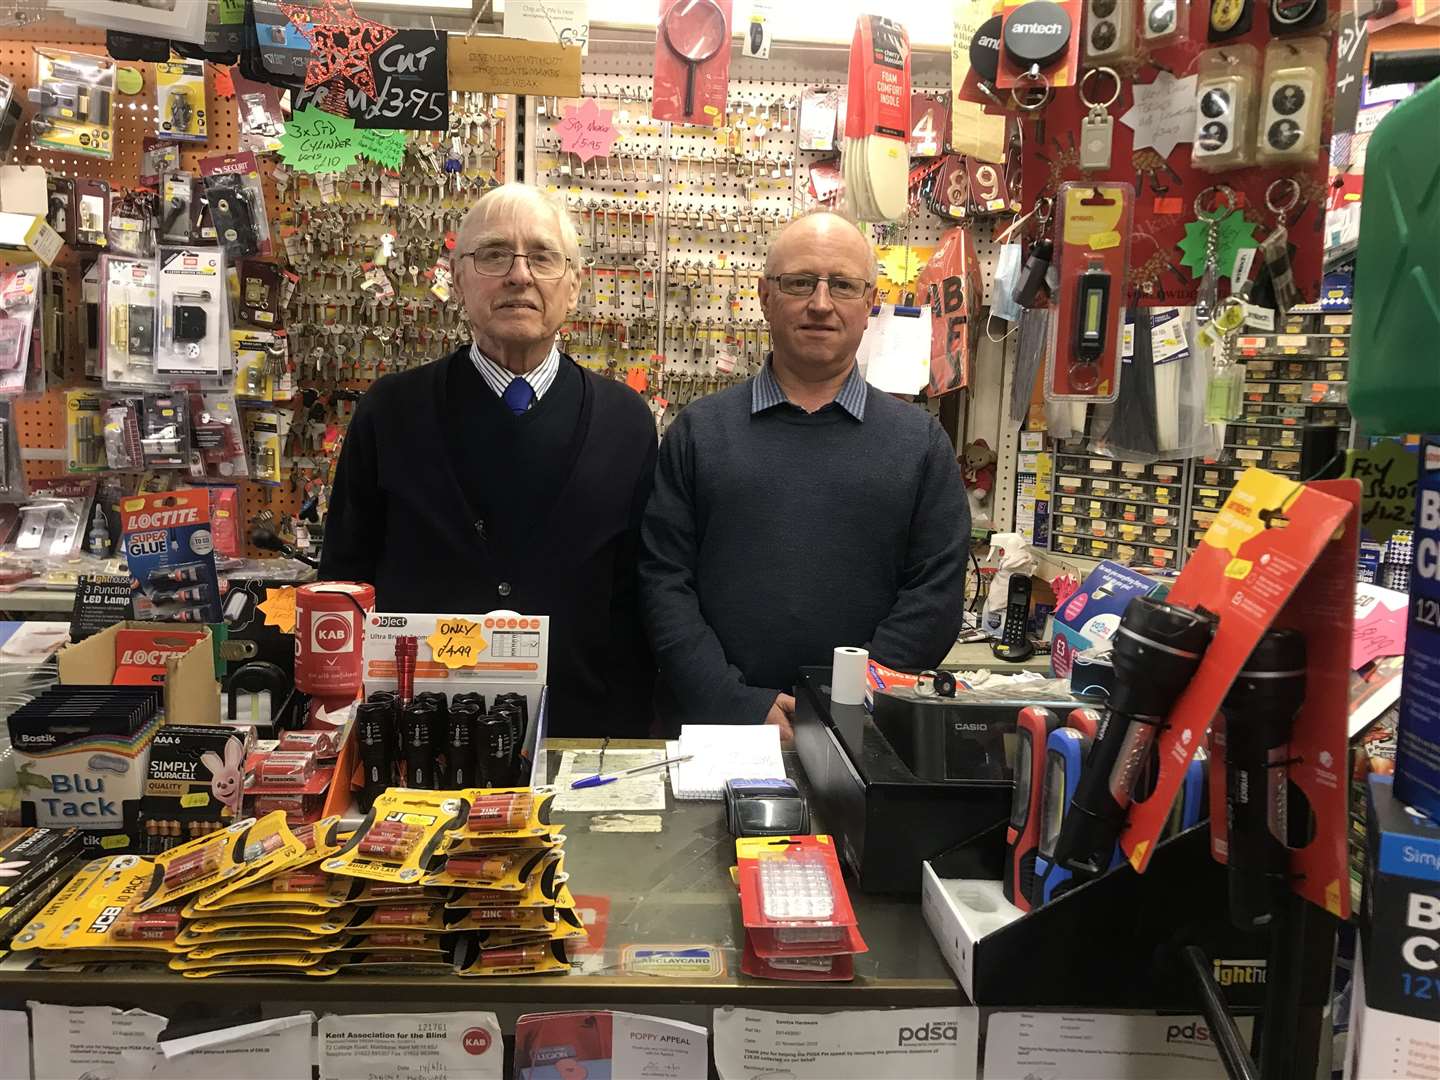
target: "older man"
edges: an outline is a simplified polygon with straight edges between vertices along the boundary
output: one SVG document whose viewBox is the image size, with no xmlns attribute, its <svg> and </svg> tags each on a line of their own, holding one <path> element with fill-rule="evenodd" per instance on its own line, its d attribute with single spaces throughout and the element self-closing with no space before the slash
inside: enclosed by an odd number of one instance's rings
<svg viewBox="0 0 1440 1080">
<path fill-rule="evenodd" d="M 649 494 L 656 451 L 656 429 L 646 405 L 631 389 L 583 370 L 557 346 L 557 332 L 577 303 L 580 258 L 575 227 L 562 207 L 531 187 L 511 183 L 484 195 L 464 218 L 452 258 L 474 342 L 445 357 L 377 382 L 359 403 L 344 442 L 326 524 L 321 576 L 374 583 L 381 610 L 470 613 L 501 609 L 552 616 L 550 654 L 551 732 L 560 735 L 644 735 L 650 726 L 653 665 L 641 630 L 635 565 L 641 514 Z"/>
<path fill-rule="evenodd" d="M 773 355 L 753 380 L 690 405 L 667 432 L 643 529 L 641 580 L 645 619 L 660 666 L 659 708 L 668 728 L 682 722 L 770 723 L 789 739 L 793 684 L 801 665 L 828 664 L 837 645 L 864 645 L 879 662 L 914 671 L 940 663 L 961 627 L 970 519 L 955 452 L 938 423 L 920 409 L 868 388 L 854 360 L 875 295 L 876 264 L 868 241 L 854 225 L 832 212 L 799 217 L 778 233 L 768 255 L 759 298 L 773 338 Z"/>
</svg>

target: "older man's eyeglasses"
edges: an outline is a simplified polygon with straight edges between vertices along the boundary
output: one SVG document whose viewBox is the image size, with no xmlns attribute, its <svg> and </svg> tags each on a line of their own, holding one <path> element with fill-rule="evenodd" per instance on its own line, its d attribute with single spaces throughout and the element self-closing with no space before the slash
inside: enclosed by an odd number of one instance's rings
<svg viewBox="0 0 1440 1080">
<path fill-rule="evenodd" d="M 823 276 L 803 273 L 787 273 L 776 275 L 768 275 L 768 280 L 774 281 L 783 294 L 800 297 L 809 297 L 814 293 L 820 282 L 826 282 L 830 296 L 835 299 L 854 300 L 862 298 L 871 287 L 871 283 L 863 278 L 840 275 Z"/>
<path fill-rule="evenodd" d="M 560 251 L 551 249 L 539 249 L 526 253 L 495 247 L 485 247 L 466 253 L 461 258 L 469 258 L 476 272 L 487 277 L 503 277 L 510 273 L 515 259 L 524 258 L 533 277 L 544 280 L 552 280 L 562 277 L 570 264 L 570 259 Z"/>
</svg>

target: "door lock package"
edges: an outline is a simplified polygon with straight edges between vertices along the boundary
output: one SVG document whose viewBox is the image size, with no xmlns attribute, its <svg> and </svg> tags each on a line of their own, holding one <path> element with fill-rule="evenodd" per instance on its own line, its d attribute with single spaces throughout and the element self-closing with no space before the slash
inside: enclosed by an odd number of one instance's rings
<svg viewBox="0 0 1440 1080">
<path fill-rule="evenodd" d="M 172 139 L 203 142 L 208 139 L 206 112 L 205 62 L 196 60 L 181 60 L 156 64 L 157 127 L 160 135 Z"/>
<path fill-rule="evenodd" d="M 106 255 L 101 258 L 100 278 L 102 285 L 100 336 L 104 385 L 112 389 L 150 389 L 169 385 L 156 372 L 158 281 L 158 261 L 153 258 L 134 258 Z"/>
<path fill-rule="evenodd" d="M 36 84 L 27 94 L 35 111 L 32 120 L 32 142 L 34 147 L 111 159 L 113 152 L 113 120 L 115 89 L 115 63 L 109 58 L 60 50 L 36 48 Z"/>
<path fill-rule="evenodd" d="M 139 421 L 139 434 L 144 465 L 148 468 L 168 469 L 188 467 L 190 458 L 190 423 L 189 400 L 187 393 L 145 395 L 140 404 Z"/>
<path fill-rule="evenodd" d="M 192 391 L 189 396 L 191 437 L 203 467 L 203 478 L 227 480 L 248 477 L 249 470 L 239 410 L 232 394 Z"/>
<path fill-rule="evenodd" d="M 1061 217 L 1058 254 L 1060 284 L 1053 299 L 1056 311 L 1050 322 L 1050 343 L 1045 391 L 1046 400 L 1113 402 L 1118 396 L 1125 323 L 1125 291 L 1128 269 L 1128 248 L 1134 191 L 1129 183 L 1098 182 L 1062 184 L 1059 199 Z"/>
<path fill-rule="evenodd" d="M 161 248 L 158 288 L 161 329 L 156 365 L 158 374 L 206 378 L 218 377 L 222 370 L 222 346 L 229 346 L 228 305 L 225 301 L 224 254 L 220 248 Z"/>
<path fill-rule="evenodd" d="M 200 164 L 213 223 L 219 240 L 231 262 L 252 255 L 271 256 L 273 249 L 263 190 L 256 157 L 251 151 L 202 159 Z"/>
<path fill-rule="evenodd" d="M 210 525 L 209 495 L 204 489 L 185 489 L 180 491 L 134 496 L 122 502 L 122 531 L 138 619 L 161 618 L 176 622 L 215 623 L 222 620 Z M 172 602 L 183 589 L 184 603 L 177 608 Z"/>
</svg>

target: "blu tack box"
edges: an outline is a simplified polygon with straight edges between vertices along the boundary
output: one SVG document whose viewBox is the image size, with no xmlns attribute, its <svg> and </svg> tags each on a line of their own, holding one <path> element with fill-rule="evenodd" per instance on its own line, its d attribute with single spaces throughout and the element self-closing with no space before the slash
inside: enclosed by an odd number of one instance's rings
<svg viewBox="0 0 1440 1080">
<path fill-rule="evenodd" d="M 1440 435 L 1427 435 L 1421 442 L 1416 489 L 1417 497 L 1409 607 L 1397 737 L 1394 789 L 1395 797 L 1440 821 L 1440 602 Z"/>
</svg>

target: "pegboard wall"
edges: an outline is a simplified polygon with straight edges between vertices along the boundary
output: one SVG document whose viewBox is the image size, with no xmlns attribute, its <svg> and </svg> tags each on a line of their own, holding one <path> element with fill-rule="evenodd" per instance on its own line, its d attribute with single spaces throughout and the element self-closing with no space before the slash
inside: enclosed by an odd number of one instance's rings
<svg viewBox="0 0 1440 1080">
<path fill-rule="evenodd" d="M 65 278 L 62 370 L 49 372 L 49 388 L 41 398 L 17 402 L 15 411 L 28 477 L 49 478 L 65 474 L 64 388 L 95 386 L 86 379 L 81 271 L 93 256 L 80 254 L 67 245 L 53 267 Z M 111 160 L 35 149 L 29 145 L 28 123 L 34 110 L 27 105 L 11 160 L 14 164 L 43 166 L 50 175 L 74 178 L 95 178 L 108 181 L 113 196 L 138 185 L 144 137 L 155 134 L 155 89 L 153 65 L 130 63 L 144 77 L 141 89 L 132 95 L 116 94 L 114 113 L 115 125 Z M 35 79 L 35 47 L 52 47 L 105 56 L 105 33 L 53 18 L 29 26 L 0 30 L 0 73 L 13 80 L 16 99 L 23 103 Z M 181 144 L 181 168 L 197 173 L 200 158 L 239 150 L 239 133 L 234 102 L 215 96 L 213 78 L 206 74 L 206 110 L 209 138 L 204 144 Z M 254 482 L 242 482 L 242 509 L 245 519 L 268 507 L 279 517 L 298 508 L 299 493 Z M 272 219 L 276 209 L 273 184 L 266 169 L 266 192 Z M 20 252 L 3 252 L 7 263 L 28 261 Z"/>
<path fill-rule="evenodd" d="M 650 395 L 662 429 L 689 400 L 754 374 L 770 346 L 757 295 L 770 236 L 791 217 L 815 204 L 808 190 L 808 168 L 837 152 L 798 150 L 800 96 L 809 87 L 842 87 L 847 76 L 848 48 L 775 46 L 768 61 L 732 55 L 726 117 L 716 127 L 656 122 L 649 114 L 654 58 L 654 40 L 593 37 L 582 69 L 582 94 L 611 112 L 619 136 L 609 155 L 585 161 L 562 151 L 556 124 L 579 99 L 533 99 L 527 104 L 524 153 L 526 179 L 564 198 L 578 226 L 588 272 L 575 319 L 567 329 L 567 348 L 582 364 L 627 374 L 630 384 Z M 902 223 L 869 227 L 874 243 L 932 249 L 953 223 L 922 209 Z M 948 90 L 949 54 L 913 54 L 913 89 Z M 992 278 L 996 247 L 989 222 L 972 226 L 985 280 Z M 886 298 L 901 299 L 897 287 Z"/>
</svg>

